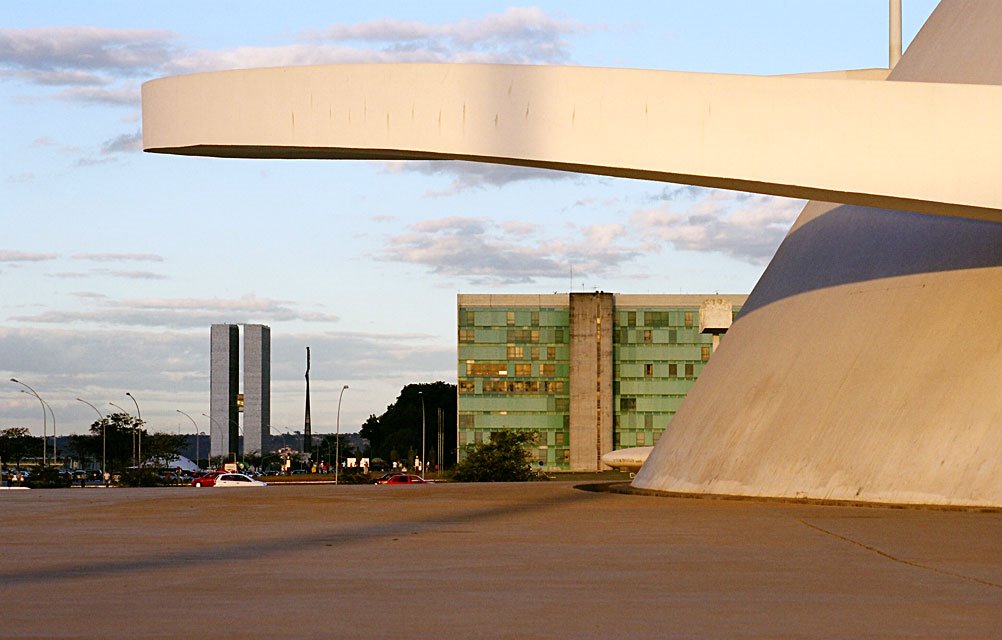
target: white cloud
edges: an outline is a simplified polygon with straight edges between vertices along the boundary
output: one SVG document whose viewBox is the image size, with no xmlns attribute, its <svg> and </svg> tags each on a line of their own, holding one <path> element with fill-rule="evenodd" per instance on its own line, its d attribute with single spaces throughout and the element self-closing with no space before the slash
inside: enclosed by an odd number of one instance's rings
<svg viewBox="0 0 1002 640">
<path fill-rule="evenodd" d="M 535 224 L 516 221 L 497 224 L 485 218 L 465 217 L 449 217 L 422 221 L 410 226 L 408 232 L 389 238 L 382 259 L 426 266 L 434 273 L 464 278 L 474 284 L 495 283 L 528 283 L 540 278 L 566 278 L 572 266 L 576 273 L 594 275 L 608 272 L 638 256 L 639 252 L 625 243 L 626 233 L 622 225 L 614 224 L 589 226 L 582 229 L 571 228 L 570 233 L 579 236 L 574 240 L 546 238 Z"/>
<path fill-rule="evenodd" d="M 665 191 L 669 204 L 637 211 L 631 217 L 631 226 L 653 237 L 669 242 L 678 249 L 721 253 L 752 264 L 763 265 L 772 257 L 802 208 L 803 201 L 774 197 L 713 190 L 682 188 Z M 681 201 L 691 199 L 687 204 Z"/>
<path fill-rule="evenodd" d="M 488 187 L 500 187 L 513 183 L 532 180 L 557 180 L 580 179 L 579 175 L 570 172 L 514 166 L 462 161 L 393 161 L 383 162 L 386 170 L 393 173 L 400 172 L 412 172 L 424 175 L 438 175 L 451 176 L 452 180 L 448 187 L 442 190 L 430 191 L 425 195 L 432 197 L 450 196 L 473 189 L 482 189 Z"/>
<path fill-rule="evenodd" d="M 143 72 L 160 68 L 170 57 L 174 35 L 168 31 L 141 29 L 118 29 L 80 26 L 70 27 L 16 29 L 0 29 L 0 69 L 10 71 L 35 72 L 39 82 L 50 84 L 54 73 L 66 73 L 68 79 L 60 84 L 81 84 L 81 71 L 90 70 L 116 76 L 135 76 Z M 94 83 L 104 82 L 102 77 L 93 76 Z"/>
<path fill-rule="evenodd" d="M 58 254 L 50 253 L 34 253 L 0 249 L 0 262 L 35 262 L 52 260 L 58 258 Z"/>
<path fill-rule="evenodd" d="M 48 310 L 32 315 L 10 316 L 11 321 L 38 324 L 86 324 L 110 326 L 167 327 L 177 329 L 184 329 L 226 322 L 258 322 L 301 321 L 323 323 L 338 322 L 338 316 L 311 310 L 298 310 L 289 302 L 247 295 L 239 298 L 226 299 L 170 298 L 147 298 L 119 300 L 88 296 L 94 306 L 80 310 Z M 159 278 L 163 276 L 141 272 L 98 272 L 112 277 Z M 55 277 L 89 277 L 93 274 L 63 273 Z"/>
<path fill-rule="evenodd" d="M 71 257 L 75 260 L 84 260 L 102 262 L 133 261 L 163 262 L 164 258 L 158 254 L 134 253 L 88 253 L 86 254 L 76 254 Z"/>
</svg>

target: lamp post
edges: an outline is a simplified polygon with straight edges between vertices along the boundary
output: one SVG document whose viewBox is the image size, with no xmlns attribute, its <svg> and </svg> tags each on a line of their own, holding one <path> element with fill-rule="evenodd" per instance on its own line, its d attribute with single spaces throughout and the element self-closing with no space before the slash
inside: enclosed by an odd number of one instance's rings
<svg viewBox="0 0 1002 640">
<path fill-rule="evenodd" d="M 421 461 L 421 476 L 423 480 L 426 470 L 426 460 L 425 433 L 426 429 L 424 396 L 423 391 L 419 391 L 419 395 L 421 399 L 422 415 L 422 438 Z"/>
<path fill-rule="evenodd" d="M 107 471 L 106 460 L 106 426 L 103 414 L 92 404 L 78 397 L 77 396 L 76 400 L 88 405 L 98 414 L 102 427 L 102 474 Z"/>
<path fill-rule="evenodd" d="M 218 421 L 214 420 L 209 414 L 201 413 L 201 415 L 209 419 L 211 422 L 213 424 L 222 431 Z M 239 423 L 234 421 L 230 418 L 230 422 L 236 425 L 240 434 L 241 438 L 243 437 L 243 431 L 242 427 Z M 233 461 L 236 462 L 236 452 L 231 451 L 230 453 L 233 457 Z M 241 453 L 242 459 L 245 463 L 245 455 L 243 452 L 243 447 L 241 447 Z M 211 456 L 210 461 L 211 463 Z"/>
<path fill-rule="evenodd" d="M 10 378 L 10 381 L 23 386 L 30 391 L 31 395 L 38 399 L 41 405 L 43 414 L 43 435 L 42 439 L 43 443 L 43 466 L 45 466 L 47 459 L 46 439 L 47 431 L 47 416 L 45 403 L 34 389 L 28 385 L 14 378 Z"/>
<path fill-rule="evenodd" d="M 195 429 L 196 453 L 196 458 L 195 463 L 198 467 L 198 457 L 199 447 L 198 449 L 199 432 L 197 424 L 191 416 L 185 412 L 178 409 L 176 411 L 181 414 L 188 418 L 192 423 Z"/>
<path fill-rule="evenodd" d="M 43 403 L 48 410 L 52 419 L 53 425 L 53 430 L 52 434 L 53 440 L 52 455 L 53 465 L 55 466 L 58 464 L 57 459 L 57 450 L 56 427 L 56 420 L 50 404 L 43 400 Z"/>
<path fill-rule="evenodd" d="M 336 417 L 336 433 L 335 456 L 335 484 L 338 485 L 340 463 L 339 454 L 339 446 L 340 438 L 339 421 L 341 402 L 344 391 L 348 389 L 348 385 L 343 385 L 343 386 L 340 392 Z"/>
<path fill-rule="evenodd" d="M 133 467 L 137 466 L 136 465 L 136 453 L 135 438 L 133 434 L 132 443 L 132 455 Z M 114 407 L 119 410 L 123 414 L 129 416 L 131 419 L 131 414 L 126 410 L 115 403 L 109 402 L 109 405 Z M 133 428 L 134 432 L 136 430 Z"/>
<path fill-rule="evenodd" d="M 138 445 L 137 449 L 138 453 L 138 465 L 141 469 L 143 463 L 141 450 L 142 428 L 142 423 L 143 425 L 141 414 L 138 403 L 134 396 L 129 391 L 124 394 L 132 399 L 136 407 L 139 421 L 139 425 L 137 431 L 137 439 Z"/>
</svg>

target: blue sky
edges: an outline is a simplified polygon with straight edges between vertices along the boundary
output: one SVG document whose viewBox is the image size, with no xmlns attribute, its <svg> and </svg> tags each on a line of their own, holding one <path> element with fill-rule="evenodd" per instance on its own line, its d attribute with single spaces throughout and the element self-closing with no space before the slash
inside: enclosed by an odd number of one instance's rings
<svg viewBox="0 0 1002 640">
<path fill-rule="evenodd" d="M 602 66 L 730 73 L 775 74 L 887 65 L 887 4 L 886 0 L 591 2 L 547 2 L 523 6 L 484 1 L 408 3 L 117 1 L 90 2 L 6 1 L 0 30 L 0 293 L 0 380 L 16 377 L 33 386 L 54 409 L 60 433 L 83 432 L 95 416 L 77 397 L 106 409 L 109 402 L 131 407 L 126 391 L 137 397 L 150 429 L 192 432 L 184 410 L 208 431 L 208 326 L 214 322 L 257 322 L 271 325 L 273 346 L 272 425 L 295 430 L 302 426 L 305 346 L 312 347 L 312 413 L 315 432 L 333 431 L 338 389 L 348 383 L 341 414 L 342 431 L 355 431 L 369 414 L 380 414 L 407 382 L 455 381 L 455 297 L 458 292 L 546 292 L 595 289 L 642 293 L 749 292 L 802 205 L 800 201 L 655 183 L 463 163 L 233 160 L 146 155 L 139 150 L 139 85 L 158 76 L 235 67 L 371 61 L 489 62 Z M 41 434 L 40 405 L 11 382 L 0 384 L 0 428 L 24 425 Z M 909 42 L 937 3 L 933 0 L 904 0 L 904 36 Z"/>
</svg>

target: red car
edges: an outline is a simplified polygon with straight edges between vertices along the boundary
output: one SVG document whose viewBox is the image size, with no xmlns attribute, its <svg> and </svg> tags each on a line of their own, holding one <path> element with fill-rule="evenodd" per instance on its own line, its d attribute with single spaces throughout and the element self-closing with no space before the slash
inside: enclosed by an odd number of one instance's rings
<svg viewBox="0 0 1002 640">
<path fill-rule="evenodd" d="M 427 483 L 421 476 L 405 474 L 398 474 L 384 480 L 382 479 L 376 482 L 379 484 L 398 485 L 403 484 L 425 484 Z"/>
<path fill-rule="evenodd" d="M 220 472 L 207 472 L 193 479 L 190 486 L 199 487 L 211 487 L 215 485 L 215 480 L 220 474 Z"/>
</svg>

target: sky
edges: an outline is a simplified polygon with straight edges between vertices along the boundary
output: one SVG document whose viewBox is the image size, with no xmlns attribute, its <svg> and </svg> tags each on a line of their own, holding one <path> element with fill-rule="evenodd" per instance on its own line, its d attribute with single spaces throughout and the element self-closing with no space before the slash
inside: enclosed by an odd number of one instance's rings
<svg viewBox="0 0 1002 640">
<path fill-rule="evenodd" d="M 8 378 L 29 384 L 52 408 L 59 434 L 84 433 L 97 415 L 80 398 L 107 412 L 138 403 L 149 430 L 189 433 L 209 430 L 209 326 L 213 323 L 262 323 L 272 327 L 272 424 L 277 432 L 303 429 L 305 349 L 311 347 L 311 405 L 313 432 L 335 431 L 339 390 L 347 384 L 340 413 L 340 431 L 355 432 L 369 415 L 383 413 L 404 384 L 456 379 L 456 293 L 542 293 L 601 290 L 623 293 L 749 293 L 803 205 L 803 201 L 670 184 L 458 162 L 311 161 L 194 158 L 141 152 L 140 85 L 155 77 L 229 68 L 358 62 L 480 62 L 575 65 L 763 75 L 887 66 L 887 0 L 664 0 L 660 2 L 558 1 L 521 5 L 493 2 L 341 2 L 4 0 L 0 29 L 0 427 L 23 426 L 42 434 L 41 404 Z M 903 0 L 905 46 L 935 7 L 936 0 Z"/>
</svg>

